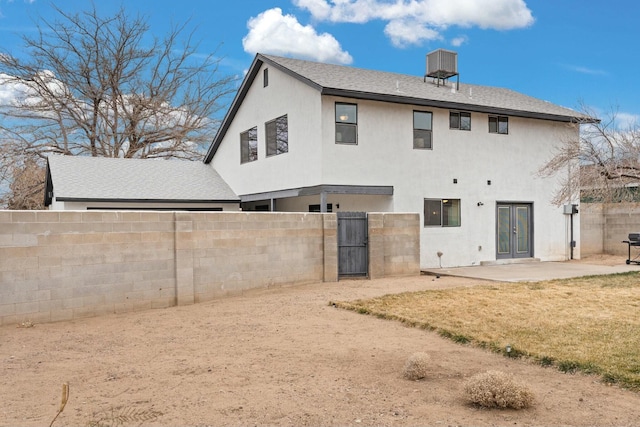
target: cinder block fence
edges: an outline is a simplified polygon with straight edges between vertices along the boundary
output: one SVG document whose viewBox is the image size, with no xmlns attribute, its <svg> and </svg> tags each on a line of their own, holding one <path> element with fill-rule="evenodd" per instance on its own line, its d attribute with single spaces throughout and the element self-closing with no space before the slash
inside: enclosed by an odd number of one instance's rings
<svg viewBox="0 0 640 427">
<path fill-rule="evenodd" d="M 46 322 L 195 303 L 256 288 L 338 280 L 337 214 L 219 212 L 70 211 L 0 211 L 0 325 L 17 324 L 25 321 Z M 369 217 L 369 278 L 419 274 L 419 214 L 371 213 Z"/>
</svg>

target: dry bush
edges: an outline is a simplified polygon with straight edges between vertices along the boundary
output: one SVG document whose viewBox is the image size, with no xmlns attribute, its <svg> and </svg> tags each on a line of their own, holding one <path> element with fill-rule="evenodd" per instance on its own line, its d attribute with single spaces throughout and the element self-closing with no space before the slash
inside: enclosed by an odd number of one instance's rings
<svg viewBox="0 0 640 427">
<path fill-rule="evenodd" d="M 407 360 L 405 364 L 404 371 L 404 378 L 411 380 L 419 380 L 424 378 L 427 376 L 430 365 L 430 356 L 427 354 L 422 352 L 418 352 L 411 355 Z"/>
<path fill-rule="evenodd" d="M 470 402 L 487 408 L 506 408 L 519 409 L 526 408 L 533 405 L 534 401 L 534 394 L 526 385 L 515 380 L 511 375 L 498 371 L 488 371 L 476 375 L 467 380 L 464 386 L 464 391 L 467 398 Z"/>
</svg>

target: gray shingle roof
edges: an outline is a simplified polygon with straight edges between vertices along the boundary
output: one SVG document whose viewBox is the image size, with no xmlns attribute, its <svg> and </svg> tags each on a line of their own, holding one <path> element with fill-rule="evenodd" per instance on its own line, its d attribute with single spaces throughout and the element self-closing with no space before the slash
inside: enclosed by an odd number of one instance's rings
<svg viewBox="0 0 640 427">
<path fill-rule="evenodd" d="M 63 156 L 56 155 L 48 157 L 48 166 L 53 186 L 54 195 L 58 199 L 97 200 L 164 201 L 188 202 L 203 201 L 228 201 L 239 202 L 239 198 L 212 167 L 201 162 L 174 160 L 106 158 L 95 157 Z"/>
<path fill-rule="evenodd" d="M 265 60 L 305 79 L 321 88 L 323 93 L 342 92 L 352 93 L 364 98 L 384 98 L 385 100 L 406 103 L 436 105 L 443 103 L 446 108 L 451 104 L 459 108 L 473 111 L 502 110 L 514 115 L 569 121 L 578 118 L 587 118 L 582 114 L 567 108 L 504 88 L 460 83 L 459 90 L 451 90 L 456 87 L 454 79 L 449 80 L 445 86 L 438 86 L 429 76 L 425 81 L 423 77 L 349 67 L 267 55 L 261 55 Z"/>
<path fill-rule="evenodd" d="M 429 77 L 425 81 L 424 77 L 371 70 L 268 55 L 257 54 L 228 112 L 205 157 L 205 164 L 211 161 L 227 130 L 263 63 L 277 68 L 316 89 L 322 94 L 406 104 L 452 109 L 566 122 L 581 121 L 593 121 L 593 119 L 579 112 L 508 89 L 495 87 L 460 83 L 459 90 L 452 90 L 456 83 L 451 79 L 446 85 L 437 86 Z"/>
</svg>

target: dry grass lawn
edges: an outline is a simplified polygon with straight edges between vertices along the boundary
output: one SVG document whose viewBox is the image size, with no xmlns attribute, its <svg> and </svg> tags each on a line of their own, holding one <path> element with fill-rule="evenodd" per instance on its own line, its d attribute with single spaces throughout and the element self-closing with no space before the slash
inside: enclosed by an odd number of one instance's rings
<svg viewBox="0 0 640 427">
<path fill-rule="evenodd" d="M 469 343 L 503 353 L 510 357 L 527 357 L 544 365 L 553 365 L 565 372 L 581 371 L 601 375 L 604 382 L 617 384 L 631 389 L 640 390 L 640 318 L 640 273 L 630 273 L 531 283 L 489 284 L 475 287 L 415 292 L 391 295 L 371 299 L 334 303 L 340 307 L 387 319 L 398 320 L 410 325 L 436 331 L 441 335 L 462 343 Z"/>
</svg>

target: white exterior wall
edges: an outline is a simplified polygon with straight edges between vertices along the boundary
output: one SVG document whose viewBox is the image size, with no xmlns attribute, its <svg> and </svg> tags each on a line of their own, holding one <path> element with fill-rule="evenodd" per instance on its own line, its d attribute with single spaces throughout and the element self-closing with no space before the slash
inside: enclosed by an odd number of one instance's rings
<svg viewBox="0 0 640 427">
<path fill-rule="evenodd" d="M 472 113 L 472 131 L 449 130 L 449 110 L 342 98 L 326 97 L 323 101 L 323 139 L 326 146 L 323 152 L 323 182 L 347 185 L 393 185 L 393 208 L 394 212 L 420 212 L 422 222 L 424 198 L 461 200 L 461 227 L 423 227 L 421 235 L 421 267 L 473 265 L 496 259 L 496 202 L 524 202 L 533 204 L 533 222 L 534 256 L 544 261 L 564 260 L 568 258 L 568 217 L 563 214 L 562 207 L 552 206 L 551 199 L 558 179 L 543 179 L 536 174 L 540 166 L 551 157 L 554 149 L 567 134 L 576 130 L 562 123 L 509 117 L 509 135 L 488 133 L 488 114 Z M 350 102 L 358 104 L 358 145 L 343 145 L 334 143 L 334 102 Z M 413 110 L 433 112 L 433 150 L 413 150 Z M 574 241 L 579 239 L 579 223 L 577 215 L 574 219 Z M 371 206 L 370 212 L 377 210 L 378 206 Z M 435 254 L 444 253 L 440 260 Z M 574 250 L 574 258 L 580 254 Z"/>
<path fill-rule="evenodd" d="M 274 67 L 269 67 L 269 85 L 263 88 L 263 65 L 216 153 L 211 164 L 238 195 L 317 185 L 321 183 L 321 172 L 322 164 L 317 160 L 321 157 L 320 128 L 319 118 L 321 105 L 319 92 L 305 84 L 288 76 Z M 266 157 L 265 123 L 286 114 L 288 118 L 288 153 Z M 258 137 L 258 160 L 240 165 L 240 134 L 257 125 Z"/>
<path fill-rule="evenodd" d="M 552 205 L 551 200 L 560 178 L 544 179 L 537 175 L 538 168 L 553 155 L 554 150 L 567 134 L 578 130 L 562 123 L 509 116 L 509 135 L 489 134 L 488 129 L 488 114 L 472 112 L 472 131 L 449 130 L 449 110 L 327 96 L 270 66 L 269 84 L 265 89 L 262 79 L 263 65 L 227 132 L 211 163 L 237 194 L 242 195 L 318 185 L 361 185 L 393 186 L 394 196 L 355 196 L 327 194 L 327 203 L 334 204 L 333 211 L 419 212 L 422 224 L 424 198 L 461 200 L 461 227 L 423 227 L 421 233 L 421 268 L 473 265 L 496 260 L 496 205 L 499 201 L 532 203 L 534 256 L 543 261 L 561 261 L 569 258 L 569 217 L 563 214 L 562 208 Z M 335 101 L 358 104 L 358 145 L 335 144 Z M 289 153 L 265 158 L 265 122 L 288 114 Z M 413 150 L 413 110 L 433 112 L 433 150 Z M 240 133 L 258 126 L 258 161 L 240 165 Z M 317 197 L 277 199 L 276 210 L 308 212 L 308 205 L 320 203 Z M 579 215 L 574 216 L 574 240 L 579 241 Z M 579 250 L 575 247 L 574 258 L 579 258 Z"/>
</svg>

